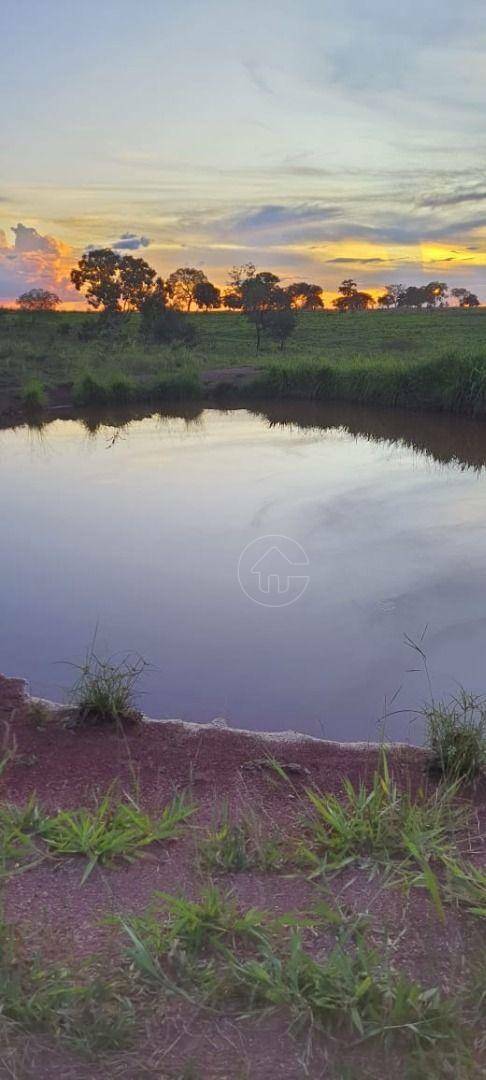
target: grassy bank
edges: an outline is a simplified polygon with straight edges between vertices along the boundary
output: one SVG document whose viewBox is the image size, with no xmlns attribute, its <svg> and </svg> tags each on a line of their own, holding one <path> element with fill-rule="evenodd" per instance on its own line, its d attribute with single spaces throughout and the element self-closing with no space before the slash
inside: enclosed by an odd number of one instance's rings
<svg viewBox="0 0 486 1080">
<path fill-rule="evenodd" d="M 4 398 L 15 394 L 34 408 L 37 392 L 39 408 L 44 394 L 51 398 L 54 388 L 68 385 L 75 404 L 85 405 L 204 396 L 205 372 L 227 368 L 219 393 L 231 392 L 232 368 L 251 366 L 260 369 L 253 386 L 245 385 L 244 390 L 260 397 L 297 397 L 360 402 L 420 409 L 435 409 L 475 415 L 486 415 L 486 312 L 451 311 L 415 314 L 361 313 L 343 316 L 323 313 L 301 313 L 296 331 L 283 354 L 273 345 L 256 354 L 253 328 L 243 316 L 231 314 L 202 314 L 190 316 L 198 334 L 193 348 L 183 345 L 147 346 L 140 342 L 138 316 L 125 316 L 116 335 L 100 333 L 97 317 L 83 314 L 26 315 L 2 312 L 0 316 L 0 391 Z"/>
</svg>

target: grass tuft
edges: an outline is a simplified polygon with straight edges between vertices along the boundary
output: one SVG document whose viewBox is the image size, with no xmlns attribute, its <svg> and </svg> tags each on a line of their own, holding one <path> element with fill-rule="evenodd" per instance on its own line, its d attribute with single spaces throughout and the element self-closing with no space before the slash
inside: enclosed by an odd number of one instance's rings
<svg viewBox="0 0 486 1080">
<path fill-rule="evenodd" d="M 361 935 L 357 936 L 354 949 L 349 951 L 339 942 L 322 961 L 315 958 L 304 949 L 300 935 L 293 932 L 287 951 L 282 956 L 268 948 L 258 960 L 234 961 L 233 972 L 251 1008 L 264 1006 L 289 1008 L 296 1024 L 354 1031 L 364 1039 L 379 1037 L 387 1040 L 398 1035 L 405 1036 L 415 1045 L 435 1043 L 451 1037 L 454 1028 L 452 1007 L 443 1000 L 437 988 L 424 989 L 402 975 L 396 975 L 366 945 Z"/>
<path fill-rule="evenodd" d="M 96 376 L 88 372 L 81 374 L 74 386 L 73 397 L 75 405 L 79 407 L 104 406 L 108 403 L 109 397 L 108 391 L 105 383 Z"/>
<path fill-rule="evenodd" d="M 281 838 L 264 825 L 260 817 L 249 814 L 237 822 L 231 820 L 227 804 L 224 804 L 221 812 L 212 829 L 199 841 L 198 848 L 199 860 L 203 869 L 212 873 L 232 873 L 257 868 L 264 871 L 278 870 L 287 862 L 287 855 Z"/>
<path fill-rule="evenodd" d="M 78 668 L 79 675 L 71 691 L 70 698 L 75 709 L 78 722 L 99 724 L 123 722 L 124 720 L 137 719 L 140 715 L 135 708 L 134 690 L 147 664 L 140 656 L 134 658 L 127 656 L 116 662 L 112 659 L 103 660 L 97 656 L 91 647 L 86 656 L 85 662 Z"/>
<path fill-rule="evenodd" d="M 24 409 L 28 412 L 34 412 L 42 410 L 45 406 L 46 402 L 46 397 L 43 385 L 39 379 L 32 377 L 25 384 L 22 391 L 22 402 Z"/>
<path fill-rule="evenodd" d="M 102 1051 L 119 1050 L 130 1042 L 134 1027 L 135 1016 L 133 1007 L 119 979 L 102 977 L 94 964 L 86 965 L 85 971 L 75 972 L 60 964 L 44 963 L 38 954 L 30 955 L 17 929 L 13 929 L 2 921 L 0 925 L 0 993 L 3 1027 L 9 1023 L 25 1032 L 44 1032 L 60 1039 L 69 1046 L 90 1056 Z"/>
<path fill-rule="evenodd" d="M 157 400 L 179 401 L 196 399 L 202 396 L 202 392 L 201 383 L 198 374 L 189 370 L 190 371 L 164 372 L 158 375 L 152 386 L 151 394 Z"/>
<path fill-rule="evenodd" d="M 60 811 L 52 817 L 46 817 L 40 822 L 39 833 L 54 856 L 68 856 L 83 855 L 88 861 L 81 882 L 86 880 L 97 863 L 109 863 L 120 857 L 128 861 L 139 855 L 142 849 L 153 843 L 177 838 L 180 834 L 180 826 L 195 812 L 195 807 L 185 801 L 184 796 L 176 796 L 158 818 L 153 818 L 131 801 L 115 803 L 108 793 L 94 810 L 84 808 Z"/>
<path fill-rule="evenodd" d="M 424 710 L 427 728 L 427 742 L 434 756 L 430 767 L 451 781 L 471 781 L 479 774 L 486 762 L 486 702 L 481 698 L 462 690 L 459 696 L 447 702 L 438 702 Z"/>
<path fill-rule="evenodd" d="M 349 780 L 344 780 L 344 799 L 312 790 L 307 792 L 313 812 L 305 827 L 308 843 L 301 842 L 297 851 L 298 859 L 311 865 L 311 876 L 316 877 L 330 870 L 338 870 L 351 863 L 377 862 L 385 871 L 391 872 L 405 883 L 419 884 L 427 889 L 441 921 L 445 919 L 440 882 L 435 871 L 442 871 L 447 859 L 453 857 L 455 846 L 466 834 L 471 817 L 468 807 L 457 802 L 457 784 L 442 786 L 426 797 L 420 790 L 415 798 L 400 790 L 389 774 L 386 757 L 383 753 L 381 769 L 375 772 L 370 788 L 363 784 L 355 788 Z"/>
<path fill-rule="evenodd" d="M 348 779 L 344 779 L 344 799 L 332 794 L 309 790 L 307 794 L 314 813 L 307 823 L 307 829 L 314 850 L 325 856 L 330 867 L 337 868 L 355 859 L 372 858 L 385 863 L 410 854 L 410 844 L 426 858 L 440 855 L 449 848 L 451 840 L 465 824 L 468 810 L 454 803 L 457 790 L 455 785 L 440 789 L 428 796 L 419 791 L 415 798 L 400 789 L 389 773 L 386 757 L 383 753 L 381 768 L 375 772 L 370 787 L 362 783 L 356 788 Z"/>
</svg>

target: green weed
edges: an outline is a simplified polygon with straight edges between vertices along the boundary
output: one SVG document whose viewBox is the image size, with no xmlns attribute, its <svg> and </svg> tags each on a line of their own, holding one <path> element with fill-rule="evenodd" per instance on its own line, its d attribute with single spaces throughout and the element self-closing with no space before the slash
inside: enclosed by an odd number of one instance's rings
<svg viewBox="0 0 486 1080">
<path fill-rule="evenodd" d="M 294 1023 L 311 1025 L 316 1023 L 327 1028 L 353 1030 L 362 1038 L 407 1036 L 412 1043 L 434 1043 L 451 1037 L 453 1015 L 451 1006 L 444 1001 L 436 988 L 425 990 L 402 975 L 396 975 L 379 961 L 377 955 L 368 949 L 358 935 L 353 951 L 346 951 L 339 942 L 323 961 L 319 961 L 304 950 L 299 933 L 291 936 L 289 950 L 282 956 L 270 949 L 265 950 L 262 958 L 233 962 L 233 972 L 250 1008 L 287 1006 L 293 1015 Z"/>
<path fill-rule="evenodd" d="M 135 688 L 146 666 L 145 661 L 139 657 L 132 658 L 127 656 L 117 662 L 113 659 L 102 660 L 91 647 L 87 654 L 84 664 L 79 667 L 79 675 L 71 691 L 70 700 L 76 711 L 77 720 L 82 723 L 114 723 L 137 718 L 139 715 L 136 710 L 134 696 Z"/>
<path fill-rule="evenodd" d="M 411 855 L 411 845 L 425 858 L 438 857 L 450 848 L 451 840 L 465 824 L 467 816 L 466 808 L 455 805 L 456 786 L 439 789 L 428 797 L 419 792 L 415 799 L 407 792 L 402 792 L 390 776 L 384 754 L 381 769 L 375 772 L 370 788 L 362 783 L 356 788 L 347 778 L 344 782 L 344 798 L 311 790 L 306 791 L 314 813 L 306 825 L 314 851 L 324 856 L 330 867 L 338 868 L 351 860 L 372 858 L 384 863 Z"/>
<path fill-rule="evenodd" d="M 34 794 L 28 801 L 24 806 L 18 806 L 11 804 L 0 804 L 0 868 L 4 873 L 14 864 L 22 864 L 28 857 L 29 863 L 37 860 L 34 839 L 42 819 L 42 814 Z"/>
<path fill-rule="evenodd" d="M 44 409 L 46 402 L 46 397 L 43 385 L 39 379 L 32 377 L 25 384 L 22 391 L 22 402 L 24 409 L 28 412 L 33 412 Z"/>
<path fill-rule="evenodd" d="M 143 936 L 157 955 L 169 955 L 176 949 L 192 956 L 200 955 L 203 950 L 227 948 L 234 945 L 237 939 L 262 940 L 263 928 L 269 920 L 268 913 L 250 909 L 242 914 L 234 897 L 211 885 L 204 890 L 200 900 L 196 901 L 163 893 L 155 893 L 149 912 L 124 924 Z"/>
<path fill-rule="evenodd" d="M 226 803 L 213 828 L 198 842 L 198 855 L 202 867 L 211 872 L 237 872 L 255 868 L 265 871 L 279 870 L 285 864 L 287 857 L 282 839 L 268 828 L 260 816 L 248 814 L 239 822 L 232 821 Z"/>
<path fill-rule="evenodd" d="M 330 870 L 338 870 L 356 861 L 362 864 L 375 863 L 391 875 L 391 881 L 425 885 L 441 921 L 445 918 L 439 874 L 446 859 L 452 857 L 456 844 L 466 836 L 470 818 L 470 809 L 456 802 L 457 784 L 439 788 L 427 797 L 420 791 L 415 798 L 400 790 L 389 774 L 386 757 L 383 753 L 381 768 L 375 772 L 371 787 L 361 784 L 355 788 L 349 780 L 344 780 L 344 798 L 309 790 L 307 794 L 314 813 L 305 824 L 305 838 L 297 848 L 297 858 L 311 867 L 311 876 L 316 877 Z"/>
<path fill-rule="evenodd" d="M 118 858 L 130 861 L 139 854 L 143 848 L 150 844 L 175 838 L 180 835 L 180 826 L 194 813 L 195 807 L 187 803 L 182 795 L 175 797 L 158 818 L 153 818 L 132 802 L 115 802 L 109 793 L 93 810 L 83 808 L 75 810 L 64 810 L 51 817 L 46 817 L 40 822 L 39 833 L 54 856 L 68 856 L 83 855 L 88 861 L 81 881 L 86 880 L 97 863 L 109 863 Z"/>
<path fill-rule="evenodd" d="M 176 372 L 164 372 L 159 375 L 152 385 L 151 390 L 151 395 L 157 400 L 180 401 L 196 399 L 202 396 L 202 391 L 199 377 L 196 372 L 188 371 L 180 371 Z"/>
<path fill-rule="evenodd" d="M 107 393 L 110 403 L 117 405 L 129 405 L 137 396 L 137 388 L 134 380 L 123 373 L 119 372 L 110 377 L 107 387 Z"/>
<path fill-rule="evenodd" d="M 453 781 L 470 781 L 476 777 L 486 763 L 486 701 L 463 690 L 458 697 L 448 702 L 435 703 L 424 710 L 427 729 L 427 741 L 433 755 L 432 768 Z"/>
<path fill-rule="evenodd" d="M 73 394 L 74 404 L 79 407 L 105 406 L 109 400 L 109 394 L 105 384 L 99 377 L 87 372 L 80 376 L 74 387 Z"/>
<path fill-rule="evenodd" d="M 0 925 L 0 998 L 2 1005 L 2 1020 L 28 1032 L 46 1032 L 88 1054 L 121 1048 L 129 1042 L 134 1027 L 134 1011 L 124 989 L 115 976 L 111 979 L 101 976 L 95 965 L 87 965 L 84 971 L 72 972 L 65 965 L 44 963 L 38 954 L 29 954 L 19 933 L 3 922 Z"/>
<path fill-rule="evenodd" d="M 478 866 L 466 861 L 448 857 L 443 860 L 447 874 L 445 888 L 448 899 L 466 906 L 470 913 L 486 919 L 486 871 L 484 867 Z"/>
</svg>

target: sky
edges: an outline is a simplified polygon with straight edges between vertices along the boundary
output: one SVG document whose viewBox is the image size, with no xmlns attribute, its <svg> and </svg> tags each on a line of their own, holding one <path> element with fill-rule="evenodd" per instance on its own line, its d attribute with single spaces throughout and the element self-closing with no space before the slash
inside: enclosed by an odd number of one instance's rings
<svg viewBox="0 0 486 1080">
<path fill-rule="evenodd" d="M 90 244 L 143 255 L 163 276 L 180 266 L 198 266 L 218 285 L 225 284 L 230 266 L 250 261 L 279 274 L 284 282 L 306 280 L 320 284 L 330 297 L 340 279 L 351 276 L 372 292 L 391 282 L 417 283 L 438 279 L 474 290 L 486 304 L 486 8 L 483 0 L 403 0 L 395 6 L 384 0 L 349 0 L 343 5 L 324 0 L 248 0 L 242 5 L 213 0 L 95 0 L 2 0 L 0 7 L 0 95 L 0 303 L 35 285 L 55 289 L 67 304 L 80 300 L 69 281 L 69 269 Z"/>
</svg>

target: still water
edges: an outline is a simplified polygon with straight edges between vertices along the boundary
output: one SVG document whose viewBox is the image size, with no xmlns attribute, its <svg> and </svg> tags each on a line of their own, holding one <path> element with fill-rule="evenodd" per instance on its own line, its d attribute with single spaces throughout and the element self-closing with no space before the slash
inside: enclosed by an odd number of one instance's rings
<svg viewBox="0 0 486 1080">
<path fill-rule="evenodd" d="M 25 427 L 0 432 L 1 531 L 0 536 L 1 626 L 0 671 L 29 678 L 34 693 L 57 699 L 73 680 L 73 669 L 63 661 L 80 663 L 96 628 L 98 654 L 140 653 L 150 664 L 143 675 L 141 704 L 147 714 L 204 721 L 223 715 L 231 725 L 271 730 L 290 728 L 344 740 L 376 738 L 384 722 L 388 738 L 421 741 L 421 722 L 413 717 L 430 693 L 419 655 L 405 643 L 407 635 L 425 650 L 434 695 L 450 695 L 462 684 L 477 692 L 486 690 L 486 425 L 471 421 L 341 407 L 285 406 L 260 412 L 207 410 L 187 416 L 151 416 L 126 422 L 56 420 L 37 431 Z"/>
</svg>

